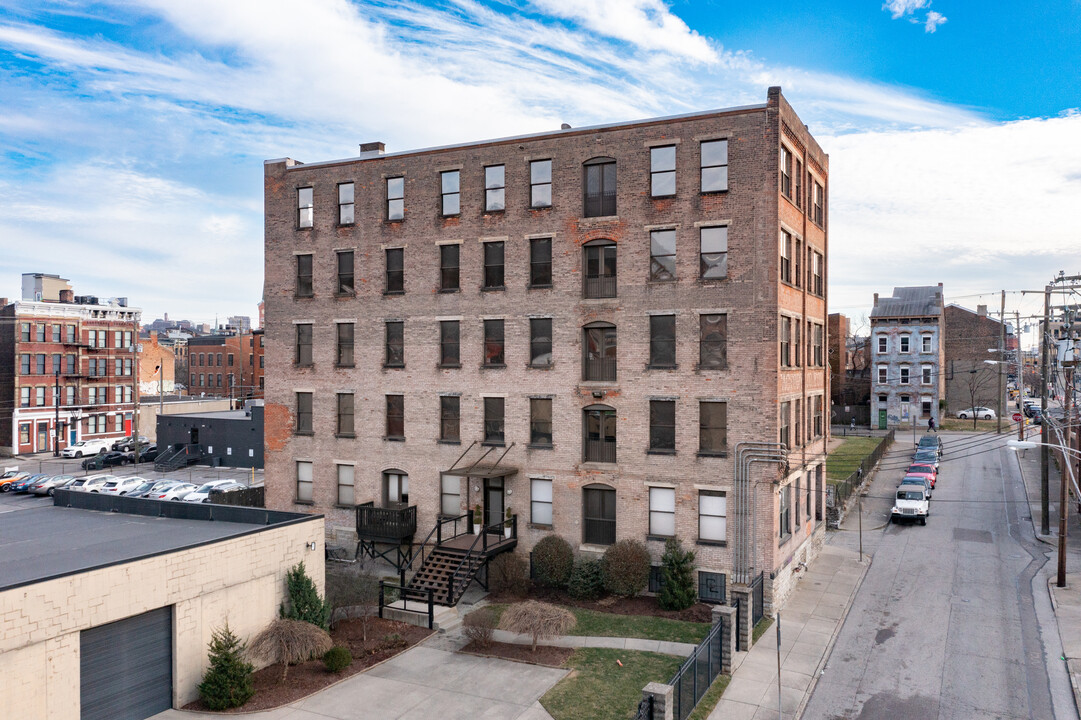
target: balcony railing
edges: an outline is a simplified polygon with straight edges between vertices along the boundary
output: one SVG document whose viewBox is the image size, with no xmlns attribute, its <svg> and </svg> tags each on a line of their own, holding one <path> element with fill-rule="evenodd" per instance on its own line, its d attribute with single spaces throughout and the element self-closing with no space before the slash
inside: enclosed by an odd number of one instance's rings
<svg viewBox="0 0 1081 720">
<path fill-rule="evenodd" d="M 616 358 L 612 357 L 585 358 L 583 370 L 583 379 L 589 381 L 615 381 L 617 376 Z"/>
<path fill-rule="evenodd" d="M 356 524 L 358 536 L 363 539 L 384 542 L 399 542 L 410 538 L 416 533 L 416 506 L 407 506 L 384 508 L 375 507 L 373 502 L 369 502 L 356 507 Z"/>
<path fill-rule="evenodd" d="M 588 462 L 601 462 L 614 463 L 616 460 L 616 442 L 613 440 L 601 440 L 585 439 L 584 456 L 584 460 Z"/>
<path fill-rule="evenodd" d="M 612 298 L 616 297 L 616 277 L 613 275 L 609 276 L 587 277 L 584 282 L 584 298 Z"/>
<path fill-rule="evenodd" d="M 612 216 L 616 214 L 616 192 L 612 189 L 611 191 L 587 192 L 584 197 L 585 203 L 584 213 L 586 217 Z"/>
<path fill-rule="evenodd" d="M 616 522 L 614 519 L 592 518 L 584 518 L 584 532 L 583 539 L 586 544 L 610 545 L 615 543 L 616 527 Z"/>
</svg>

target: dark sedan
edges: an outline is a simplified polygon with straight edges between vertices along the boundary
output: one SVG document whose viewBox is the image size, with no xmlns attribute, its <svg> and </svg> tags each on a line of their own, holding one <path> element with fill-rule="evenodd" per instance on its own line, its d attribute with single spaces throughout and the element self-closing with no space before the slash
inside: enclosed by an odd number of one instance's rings
<svg viewBox="0 0 1081 720">
<path fill-rule="evenodd" d="M 116 466 L 130 462 L 124 453 L 117 451 L 108 451 L 82 461 L 81 467 L 86 470 L 90 470 L 101 469 L 105 467 Z"/>
</svg>

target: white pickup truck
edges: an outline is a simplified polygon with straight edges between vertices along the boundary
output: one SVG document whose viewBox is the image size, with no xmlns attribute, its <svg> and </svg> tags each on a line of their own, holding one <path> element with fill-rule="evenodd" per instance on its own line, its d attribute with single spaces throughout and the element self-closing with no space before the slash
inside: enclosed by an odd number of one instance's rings
<svg viewBox="0 0 1081 720">
<path fill-rule="evenodd" d="M 927 497 L 925 488 L 917 485 L 905 484 L 897 489 L 896 494 L 895 504 L 891 512 L 891 523 L 901 520 L 918 520 L 921 525 L 926 525 L 926 520 L 929 513 L 929 501 Z"/>
</svg>

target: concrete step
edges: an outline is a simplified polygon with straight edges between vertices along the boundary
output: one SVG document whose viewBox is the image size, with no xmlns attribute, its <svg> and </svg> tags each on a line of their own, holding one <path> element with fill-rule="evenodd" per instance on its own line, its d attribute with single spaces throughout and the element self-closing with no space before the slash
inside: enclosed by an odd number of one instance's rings
<svg viewBox="0 0 1081 720">
<path fill-rule="evenodd" d="M 400 600 L 383 608 L 383 614 L 385 618 L 402 622 L 421 627 L 427 627 L 428 620 L 426 603 L 413 601 L 404 601 Z M 456 608 L 439 605 L 435 605 L 434 610 L 434 630 L 451 629 L 460 625 L 461 619 Z"/>
</svg>

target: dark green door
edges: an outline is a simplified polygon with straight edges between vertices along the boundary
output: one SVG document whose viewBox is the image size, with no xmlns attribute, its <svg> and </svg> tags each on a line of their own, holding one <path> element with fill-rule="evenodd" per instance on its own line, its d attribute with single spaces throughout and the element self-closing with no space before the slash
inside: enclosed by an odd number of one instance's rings
<svg viewBox="0 0 1081 720">
<path fill-rule="evenodd" d="M 878 428 L 884 431 L 887 427 L 887 410 L 880 408 L 878 418 Z"/>
</svg>

